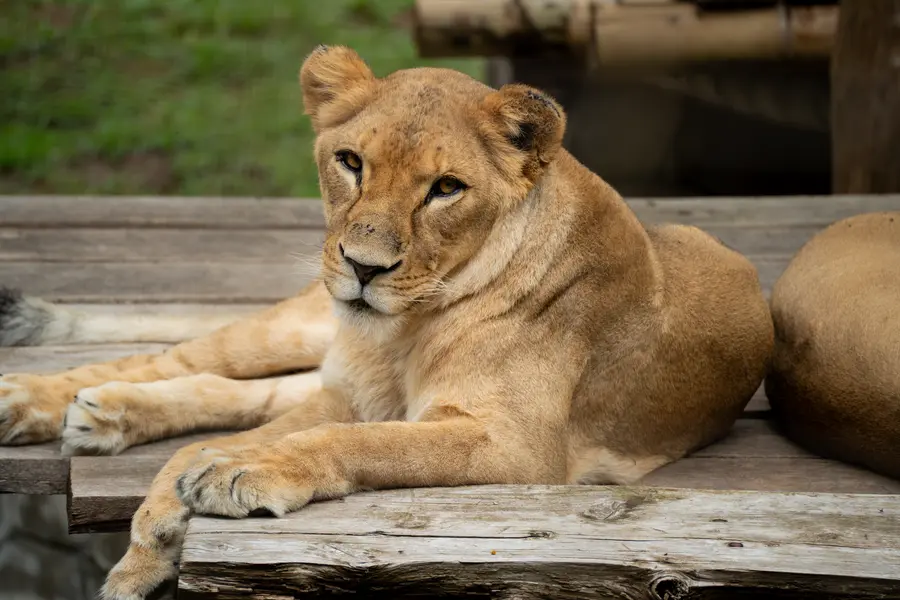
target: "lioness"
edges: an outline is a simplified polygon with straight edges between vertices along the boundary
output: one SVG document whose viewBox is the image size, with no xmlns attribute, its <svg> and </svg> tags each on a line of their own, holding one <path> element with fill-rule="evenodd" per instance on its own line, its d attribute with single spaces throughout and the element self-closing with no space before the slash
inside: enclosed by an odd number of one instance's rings
<svg viewBox="0 0 900 600">
<path fill-rule="evenodd" d="M 774 414 L 790 437 L 821 455 L 859 464 L 886 475 L 900 479 L 900 211 L 858 215 L 839 221 L 814 236 L 793 259 L 772 290 L 771 308 L 777 334 L 772 368 L 765 384 Z"/>
<path fill-rule="evenodd" d="M 259 508 L 281 515 L 315 500 L 339 497 L 361 489 L 500 483 L 627 483 L 724 435 L 764 378 L 773 343 L 773 325 L 753 265 L 696 228 L 676 225 L 645 229 L 616 192 L 560 147 L 566 122 L 562 108 L 543 92 L 517 84 L 494 90 L 456 71 L 428 68 L 402 70 L 379 80 L 352 49 L 322 46 L 307 57 L 300 74 L 305 109 L 317 133 L 315 148 L 327 225 L 322 282 L 266 312 L 155 356 L 136 357 L 44 378 L 23 376 L 4 379 L 4 441 L 41 441 L 62 432 L 67 451 L 115 452 L 130 445 L 201 427 L 261 427 L 179 451 L 159 473 L 133 521 L 129 551 L 109 575 L 103 594 L 106 599 L 139 599 L 173 574 L 187 517 L 194 512 L 242 517 Z M 321 366 L 320 372 L 252 380 Z"/>
</svg>

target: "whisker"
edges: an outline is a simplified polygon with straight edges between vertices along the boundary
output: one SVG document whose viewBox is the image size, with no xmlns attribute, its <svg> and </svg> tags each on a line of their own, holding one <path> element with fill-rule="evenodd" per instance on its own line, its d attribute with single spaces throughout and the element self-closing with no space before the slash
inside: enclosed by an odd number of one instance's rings
<svg viewBox="0 0 900 600">
<path fill-rule="evenodd" d="M 322 266 L 322 253 L 320 252 L 314 255 L 297 253 L 291 253 L 290 256 L 296 260 L 295 269 L 298 274 L 317 277 L 321 274 Z"/>
</svg>

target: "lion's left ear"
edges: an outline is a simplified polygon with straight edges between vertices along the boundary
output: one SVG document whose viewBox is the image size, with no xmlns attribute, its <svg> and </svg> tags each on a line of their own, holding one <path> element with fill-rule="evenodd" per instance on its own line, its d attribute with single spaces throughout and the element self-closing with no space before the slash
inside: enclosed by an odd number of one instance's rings
<svg viewBox="0 0 900 600">
<path fill-rule="evenodd" d="M 372 97 L 377 81 L 371 70 L 358 54 L 351 49 L 343 46 L 319 46 L 306 59 L 301 68 L 300 77 L 305 113 L 310 116 L 314 128 L 317 132 L 344 122 L 359 112 Z"/>
<path fill-rule="evenodd" d="M 504 139 L 511 151 L 524 154 L 523 171 L 526 177 L 534 181 L 546 165 L 552 162 L 561 146 L 566 126 L 566 116 L 561 106 L 551 97 L 543 92 L 522 84 L 508 84 L 484 98 L 484 108 L 496 130 Z"/>
</svg>

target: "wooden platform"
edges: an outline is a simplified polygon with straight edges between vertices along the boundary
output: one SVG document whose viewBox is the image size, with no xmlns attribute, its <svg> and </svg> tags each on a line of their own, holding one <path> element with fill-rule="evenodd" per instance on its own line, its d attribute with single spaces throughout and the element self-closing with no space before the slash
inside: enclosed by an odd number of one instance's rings
<svg viewBox="0 0 900 600">
<path fill-rule="evenodd" d="M 893 496 L 823 495 L 569 486 L 551 487 L 484 486 L 471 488 L 403 490 L 355 495 L 342 501 L 313 505 L 282 519 L 239 520 L 196 518 L 191 521 L 182 556 L 179 598 L 292 598 L 297 597 L 382 598 L 624 599 L 655 599 L 659 600 L 756 598 L 865 599 L 900 598 L 900 502 Z"/>
<path fill-rule="evenodd" d="M 482 532 L 470 539 L 452 533 L 464 520 L 455 503 L 487 492 L 419 490 L 370 494 L 318 506 L 285 520 L 222 521 L 198 518 L 193 522 L 185 556 L 184 592 L 209 596 L 219 583 L 232 592 L 242 579 L 291 575 L 294 589 L 318 589 L 326 572 L 376 588 L 386 583 L 371 565 L 394 565 L 385 553 L 404 551 L 403 565 L 436 560 L 452 562 L 447 581 L 490 572 L 493 582 L 518 577 L 532 558 L 552 551 L 554 560 L 541 562 L 540 581 L 557 581 L 558 589 L 536 582 L 532 597 L 558 590 L 556 597 L 573 597 L 557 574 L 571 568 L 595 580 L 604 573 L 628 573 L 642 590 L 694 590 L 720 586 L 719 573 L 739 583 L 731 557 L 739 555 L 750 573 L 758 568 L 778 571 L 772 582 L 822 580 L 821 591 L 854 590 L 854 598 L 885 597 L 883 584 L 871 580 L 893 559 L 894 570 L 883 570 L 888 582 L 900 583 L 898 497 L 836 496 L 831 494 L 899 495 L 900 483 L 851 466 L 813 456 L 781 437 L 769 419 L 766 398 L 759 391 L 727 439 L 648 476 L 642 485 L 688 490 L 670 493 L 650 512 L 636 510 L 628 549 L 608 538 L 619 530 L 604 529 L 603 539 L 586 544 L 586 533 L 560 527 L 582 508 L 613 502 L 617 489 L 502 491 L 496 511 L 529 505 L 534 514 L 567 498 L 564 509 L 536 535 L 504 535 Z M 323 237 L 321 208 L 316 200 L 287 199 L 1 197 L 0 202 L 0 283 L 52 300 L 76 304 L 89 311 L 248 312 L 296 292 L 312 276 L 301 260 L 314 256 Z M 791 257 L 812 234 L 836 220 L 858 213 L 900 208 L 900 196 L 628 200 L 644 222 L 677 222 L 698 225 L 754 260 L 767 293 Z M 56 444 L 0 449 L 0 493 L 68 494 L 71 532 L 125 530 L 153 475 L 177 447 L 210 433 L 132 448 L 120 457 L 60 458 Z M 47 372 L 133 353 L 162 350 L 161 344 L 0 349 L 0 372 Z M 780 539 L 772 523 L 760 530 L 754 520 L 791 502 L 798 497 L 785 526 L 795 527 L 811 513 L 826 515 L 819 538 L 790 533 Z M 396 551 L 386 530 L 368 517 L 401 503 L 413 521 L 426 523 Z M 711 513 L 693 536 L 681 508 L 703 501 L 730 523 L 737 513 L 749 529 L 732 530 Z M 682 573 L 699 565 L 708 561 L 711 571 L 695 572 L 696 579 L 658 579 L 654 570 L 668 565 Z M 295 558 L 260 576 L 258 561 L 273 562 L 272 539 Z M 802 547 L 812 559 L 774 568 Z M 848 567 L 839 567 L 844 545 L 859 549 Z M 672 510 L 665 538 L 649 533 Z M 851 523 L 839 515 L 850 508 L 866 516 Z M 802 496 L 741 494 L 737 491 L 806 493 Z M 724 543 L 735 536 L 746 541 L 739 551 Z M 870 511 L 882 505 L 894 508 L 885 513 Z M 872 537 L 864 542 L 852 537 L 860 532 Z M 401 570 L 415 580 L 417 569 Z M 484 521 L 507 518 L 497 512 Z M 523 527 L 512 515 L 509 526 Z M 325 529 L 308 529 L 317 522 Z"/>
</svg>

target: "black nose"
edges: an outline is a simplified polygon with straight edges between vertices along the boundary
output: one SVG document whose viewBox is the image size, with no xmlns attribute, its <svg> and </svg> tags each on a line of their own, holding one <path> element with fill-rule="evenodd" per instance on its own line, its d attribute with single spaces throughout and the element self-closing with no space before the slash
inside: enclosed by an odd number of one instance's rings
<svg viewBox="0 0 900 600">
<path fill-rule="evenodd" d="M 339 250 L 343 258 L 350 264 L 354 271 L 359 282 L 364 286 L 371 282 L 374 278 L 380 274 L 389 272 L 395 269 L 400 265 L 402 261 L 398 261 L 394 264 L 388 267 L 384 267 L 379 265 L 366 265 L 358 262 L 345 255 L 343 246 L 339 243 Z"/>
<path fill-rule="evenodd" d="M 344 259 L 350 264 L 354 271 L 359 282 L 364 286 L 371 282 L 377 275 L 390 271 L 392 268 L 386 268 L 379 265 L 366 265 L 359 263 L 348 257 Z"/>
</svg>

